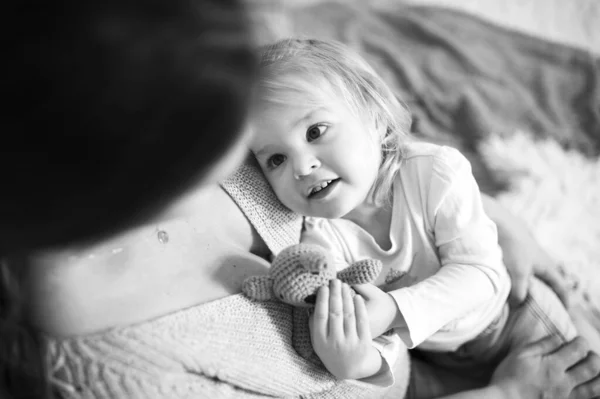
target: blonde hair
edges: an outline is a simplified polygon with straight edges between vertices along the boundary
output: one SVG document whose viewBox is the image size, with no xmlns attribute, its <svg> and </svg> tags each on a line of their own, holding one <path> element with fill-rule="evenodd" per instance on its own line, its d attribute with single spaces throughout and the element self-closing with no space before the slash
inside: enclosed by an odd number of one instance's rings
<svg viewBox="0 0 600 399">
<path fill-rule="evenodd" d="M 304 105 L 315 105 L 315 97 L 307 97 L 306 93 L 310 91 L 322 92 L 332 88 L 335 94 L 346 102 L 350 110 L 365 121 L 373 123 L 381 149 L 382 159 L 378 175 L 373 187 L 371 201 L 376 205 L 390 204 L 392 185 L 402 158 L 402 149 L 404 144 L 411 139 L 410 133 L 411 117 L 409 110 L 394 94 L 385 82 L 360 55 L 340 42 L 308 39 L 286 39 L 263 47 L 260 63 L 261 71 L 258 90 L 259 99 L 258 104 L 270 104 L 281 105 L 298 104 L 299 96 L 305 99 Z"/>
</svg>

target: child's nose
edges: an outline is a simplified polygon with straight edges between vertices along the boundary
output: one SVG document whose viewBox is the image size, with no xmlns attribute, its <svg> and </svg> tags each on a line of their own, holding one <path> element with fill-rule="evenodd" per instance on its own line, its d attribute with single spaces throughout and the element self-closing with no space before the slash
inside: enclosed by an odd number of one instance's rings
<svg viewBox="0 0 600 399">
<path fill-rule="evenodd" d="M 311 174 L 314 170 L 318 169 L 321 165 L 320 161 L 315 157 L 311 155 L 303 155 L 301 156 L 297 156 L 294 164 L 294 175 L 295 179 L 301 179 Z"/>
</svg>

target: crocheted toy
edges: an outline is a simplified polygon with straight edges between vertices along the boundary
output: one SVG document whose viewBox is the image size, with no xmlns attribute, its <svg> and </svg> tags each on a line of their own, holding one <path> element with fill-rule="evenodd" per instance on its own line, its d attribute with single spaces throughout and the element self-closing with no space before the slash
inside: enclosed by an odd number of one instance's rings
<svg viewBox="0 0 600 399">
<path fill-rule="evenodd" d="M 367 259 L 356 262 L 338 272 L 331 256 L 324 248 L 314 245 L 298 244 L 286 248 L 276 256 L 266 276 L 252 276 L 245 279 L 242 289 L 245 294 L 253 299 L 262 301 L 266 300 L 277 299 L 294 306 L 305 307 L 311 307 L 315 304 L 317 290 L 322 286 L 328 284 L 330 280 L 336 278 L 350 285 L 369 283 L 373 282 L 381 271 L 382 265 L 379 260 Z"/>
<path fill-rule="evenodd" d="M 241 290 L 249 297 L 257 301 L 278 300 L 294 306 L 294 316 L 293 345 L 297 352 L 303 357 L 316 363 L 321 363 L 312 348 L 308 326 L 308 315 L 307 308 L 314 307 L 317 292 L 320 287 L 328 284 L 330 280 L 337 278 L 350 285 L 371 283 L 377 278 L 383 266 L 379 260 L 367 259 L 356 262 L 338 272 L 332 256 L 323 248 L 315 245 L 297 244 L 286 248 L 277 255 L 273 261 L 268 275 L 252 276 L 245 279 Z"/>
</svg>

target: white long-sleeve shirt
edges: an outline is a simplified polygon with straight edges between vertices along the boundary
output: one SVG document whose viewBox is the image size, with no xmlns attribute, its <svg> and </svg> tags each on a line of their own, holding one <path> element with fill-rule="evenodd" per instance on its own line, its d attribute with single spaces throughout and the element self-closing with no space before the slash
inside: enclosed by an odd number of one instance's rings
<svg viewBox="0 0 600 399">
<path fill-rule="evenodd" d="M 472 174 L 469 162 L 455 149 L 424 143 L 415 143 L 408 146 L 404 159 L 393 185 L 393 208 L 390 232 L 391 248 L 383 250 L 371 235 L 353 222 L 343 219 L 306 218 L 302 241 L 323 246 L 334 253 L 341 267 L 366 257 L 382 260 L 384 267 L 375 284 L 392 295 L 408 326 L 395 331 L 407 347 L 441 351 L 453 351 L 482 332 L 500 313 L 510 291 L 510 279 L 502 260 L 501 250 L 498 244 L 496 226 L 484 212 L 479 189 Z"/>
</svg>

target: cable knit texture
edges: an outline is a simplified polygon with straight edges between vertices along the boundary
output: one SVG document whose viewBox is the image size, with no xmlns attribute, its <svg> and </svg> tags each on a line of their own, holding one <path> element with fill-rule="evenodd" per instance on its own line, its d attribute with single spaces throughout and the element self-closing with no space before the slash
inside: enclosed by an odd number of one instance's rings
<svg viewBox="0 0 600 399">
<path fill-rule="evenodd" d="M 268 396 L 277 397 L 327 398 L 379 398 L 385 395 L 386 389 L 354 381 L 338 381 L 323 368 L 299 356 L 292 346 L 294 317 L 291 306 L 280 302 L 255 302 L 239 294 L 187 309 L 136 325 L 113 329 L 102 333 L 60 340 L 48 337 L 49 357 L 55 386 L 65 398 L 251 398 Z M 298 242 L 301 221 L 278 203 L 270 190 L 264 190 L 264 180 L 259 172 L 251 166 L 242 166 L 224 186 L 265 240 L 268 246 L 275 251 Z M 401 398 L 406 390 L 409 372 L 408 353 L 404 352 L 396 364 L 394 397 Z M 280 231 L 277 224 L 267 224 L 270 219 L 282 224 Z"/>
</svg>

